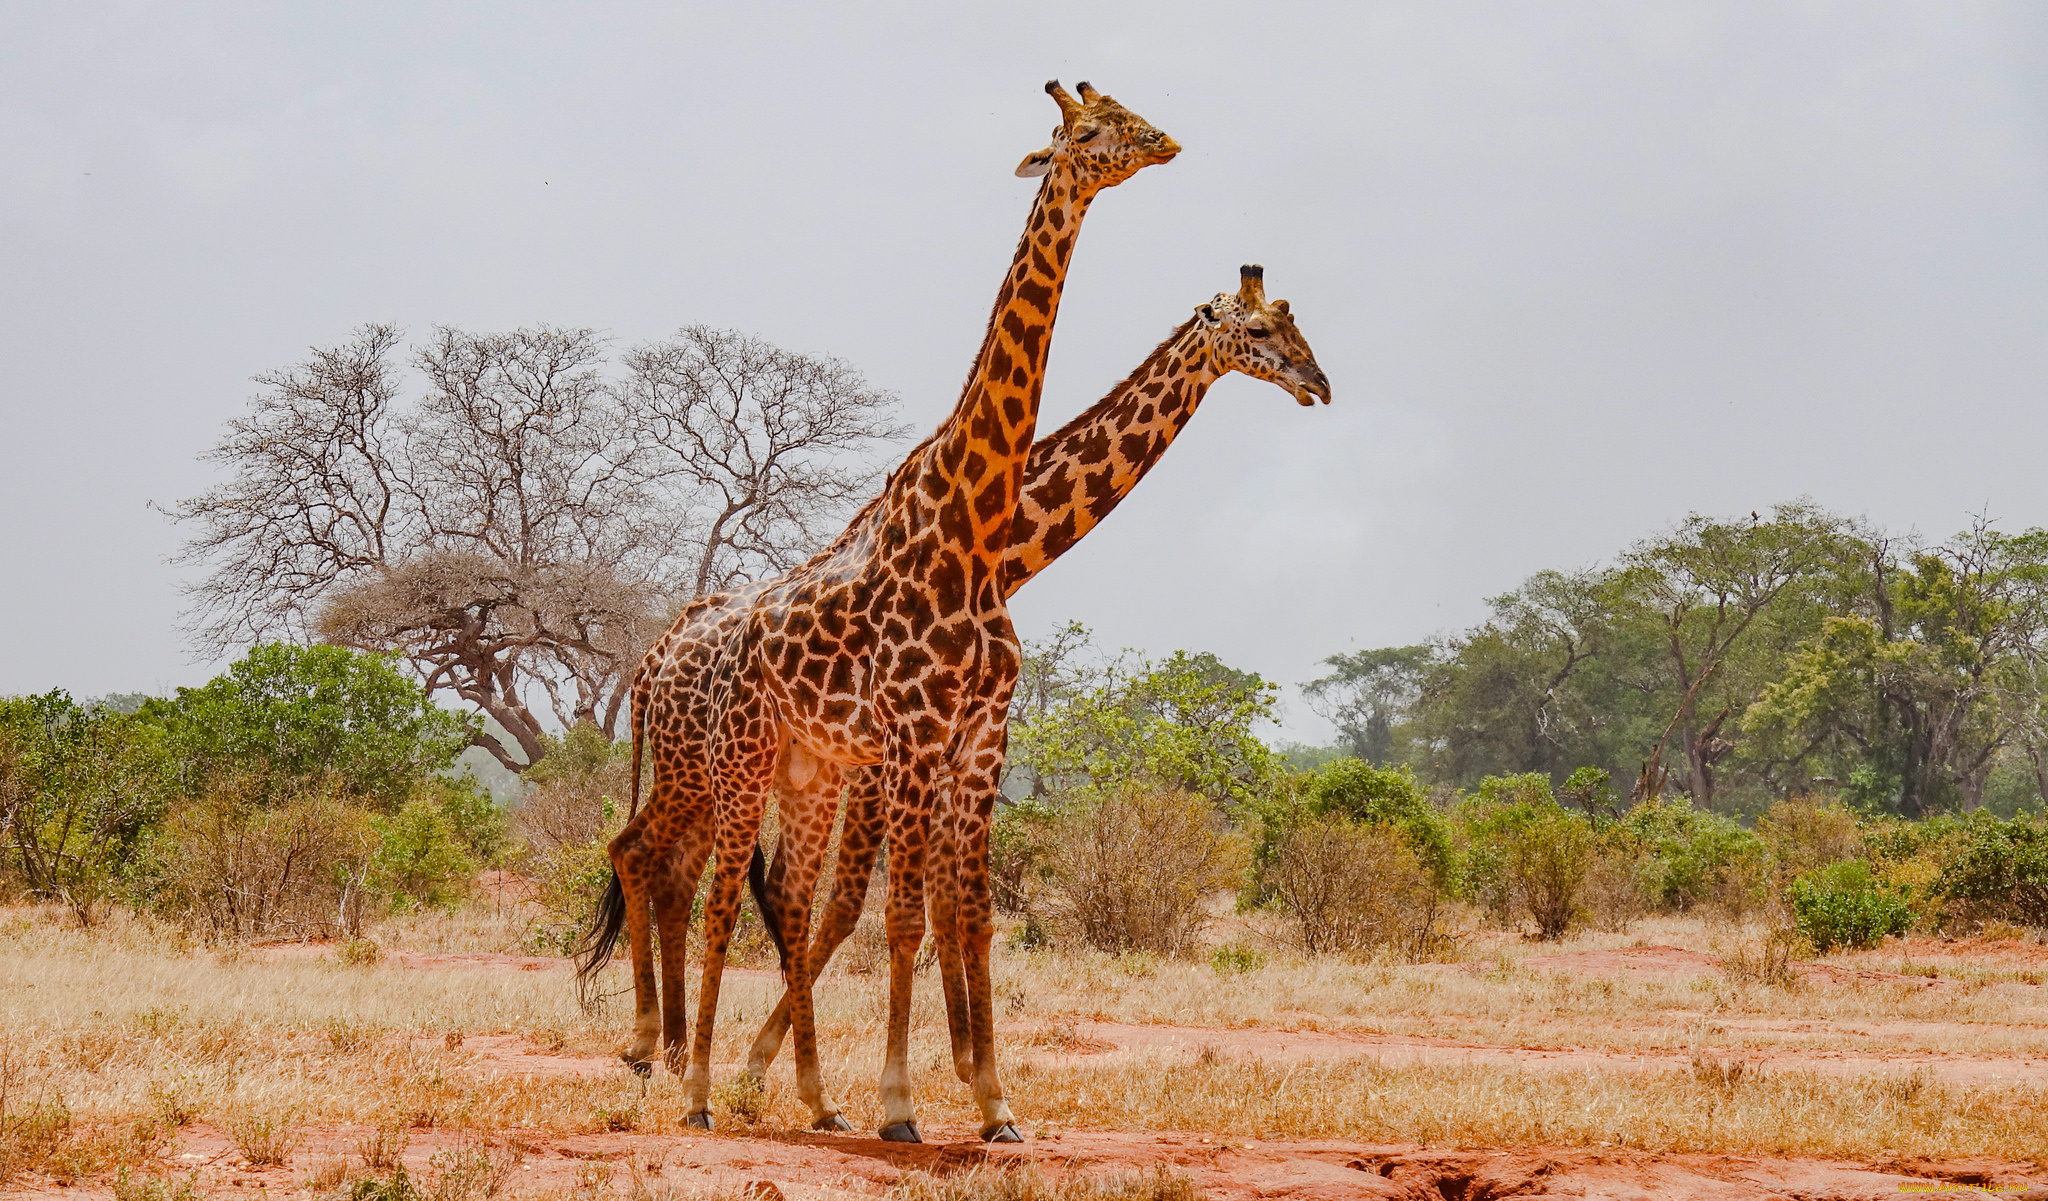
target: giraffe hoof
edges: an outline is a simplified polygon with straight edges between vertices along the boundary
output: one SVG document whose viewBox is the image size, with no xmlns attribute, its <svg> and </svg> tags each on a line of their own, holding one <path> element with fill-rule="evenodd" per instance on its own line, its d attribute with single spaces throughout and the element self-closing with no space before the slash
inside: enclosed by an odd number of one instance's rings
<svg viewBox="0 0 2048 1201">
<path fill-rule="evenodd" d="M 923 1139 L 914 1121 L 903 1121 L 881 1128 L 880 1137 L 885 1141 L 909 1143 L 922 1143 Z"/>
<path fill-rule="evenodd" d="M 1021 1143 L 1026 1140 L 1014 1123 L 1002 1121 L 980 1134 L 983 1141 L 993 1143 Z"/>
<path fill-rule="evenodd" d="M 687 1127 L 708 1132 L 714 1129 L 711 1114 L 707 1111 L 686 1115 L 685 1122 Z"/>
<path fill-rule="evenodd" d="M 855 1129 L 843 1115 L 836 1113 L 816 1120 L 813 1125 L 813 1129 L 850 1133 Z"/>
<path fill-rule="evenodd" d="M 652 1072 L 652 1064 L 648 1060 L 640 1059 L 626 1058 L 625 1063 L 634 1074 L 643 1078 L 649 1077 Z"/>
</svg>

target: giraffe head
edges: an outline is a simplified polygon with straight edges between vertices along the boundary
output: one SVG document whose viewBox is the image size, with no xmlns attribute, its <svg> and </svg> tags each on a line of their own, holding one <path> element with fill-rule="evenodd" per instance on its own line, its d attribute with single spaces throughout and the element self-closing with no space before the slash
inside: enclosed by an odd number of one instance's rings
<svg viewBox="0 0 2048 1201">
<path fill-rule="evenodd" d="M 1016 170 L 1019 177 L 1033 177 L 1045 174 L 1057 164 L 1069 171 L 1080 185 L 1090 190 L 1116 186 L 1146 166 L 1167 162 L 1181 151 L 1176 141 L 1086 82 L 1078 84 L 1078 101 L 1054 80 L 1047 83 L 1046 90 L 1060 107 L 1062 120 L 1047 147 L 1026 157 Z"/>
<path fill-rule="evenodd" d="M 1255 264 L 1241 267 L 1241 287 L 1235 295 L 1222 293 L 1196 309 L 1192 329 L 1208 343 L 1219 374 L 1235 371 L 1276 384 L 1293 394 L 1302 406 L 1312 406 L 1318 397 L 1327 405 L 1331 396 L 1329 381 L 1316 362 L 1313 351 L 1298 330 L 1286 300 L 1267 300 L 1263 291 L 1263 268 Z"/>
</svg>

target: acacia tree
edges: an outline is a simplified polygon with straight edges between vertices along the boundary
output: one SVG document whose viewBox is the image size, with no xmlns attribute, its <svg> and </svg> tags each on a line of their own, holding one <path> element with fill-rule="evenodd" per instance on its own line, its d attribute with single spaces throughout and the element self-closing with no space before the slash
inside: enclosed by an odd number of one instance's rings
<svg viewBox="0 0 2048 1201">
<path fill-rule="evenodd" d="M 894 401 L 840 362 L 784 353 L 753 338 L 699 328 L 627 354 L 625 379 L 608 376 L 605 340 L 593 330 L 540 327 L 484 335 L 441 327 L 412 360 L 428 387 L 416 405 L 400 410 L 402 335 L 391 325 L 369 325 L 343 347 L 315 351 L 303 364 L 257 377 L 263 389 L 207 458 L 231 470 L 231 479 L 171 510 L 198 527 L 182 558 L 212 569 L 191 591 L 194 642 L 209 654 L 268 638 L 314 639 L 402 654 L 432 692 L 450 692 L 492 716 L 515 746 L 479 728 L 475 740 L 511 769 L 526 769 L 546 754 L 544 712 L 564 726 L 590 721 L 614 736 L 638 659 L 680 600 L 797 561 L 871 477 L 859 453 L 898 430 L 886 420 Z M 708 402 L 690 382 L 708 373 L 725 386 Z"/>
<path fill-rule="evenodd" d="M 1323 661 L 1332 673 L 1302 685 L 1302 691 L 1315 711 L 1336 726 L 1353 757 L 1373 763 L 1388 763 L 1394 760 L 1394 727 L 1409 712 L 1420 697 L 1423 681 L 1435 657 L 1432 646 L 1423 645 L 1369 649 L 1333 655 Z"/>
<path fill-rule="evenodd" d="M 1716 765 L 1735 748 L 1730 717 L 1740 717 L 1806 626 L 1817 624 L 1824 606 L 1795 602 L 1816 599 L 1843 576 L 1842 566 L 1855 562 L 1859 545 L 1850 524 L 1805 500 L 1777 506 L 1768 521 L 1754 512 L 1746 523 L 1691 515 L 1668 535 L 1640 543 L 1628 553 L 1617 575 L 1616 622 L 1631 629 L 1647 652 L 1641 663 L 1646 687 L 1671 697 L 1666 733 L 1651 750 L 1637 792 L 1653 795 L 1662 783 L 1665 752 L 1675 744 L 1682 785 L 1700 807 L 1713 806 Z M 1743 672 L 1745 655 L 1759 669 Z M 1772 622 L 1773 617 L 1804 619 Z"/>
</svg>

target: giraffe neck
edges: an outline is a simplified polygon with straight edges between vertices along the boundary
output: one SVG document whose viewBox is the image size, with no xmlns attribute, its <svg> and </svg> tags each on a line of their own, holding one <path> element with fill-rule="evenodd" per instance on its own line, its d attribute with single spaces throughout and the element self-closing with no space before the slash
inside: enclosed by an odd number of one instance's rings
<svg viewBox="0 0 2048 1201">
<path fill-rule="evenodd" d="M 1107 396 L 1031 449 L 999 579 L 1001 593 L 1007 598 L 1102 521 L 1160 459 L 1222 371 L 1191 321 L 1159 346 L 1144 363 Z"/>
<path fill-rule="evenodd" d="M 1051 335 L 1080 223 L 1097 191 L 1061 164 L 1045 177 L 1010 269 L 997 296 L 982 348 L 958 406 L 934 435 L 924 469 L 938 478 L 925 483 L 932 495 L 944 498 L 941 525 L 944 536 L 975 565 L 969 575 L 991 584 L 1008 543 L 1024 464 L 1031 450 Z"/>
</svg>

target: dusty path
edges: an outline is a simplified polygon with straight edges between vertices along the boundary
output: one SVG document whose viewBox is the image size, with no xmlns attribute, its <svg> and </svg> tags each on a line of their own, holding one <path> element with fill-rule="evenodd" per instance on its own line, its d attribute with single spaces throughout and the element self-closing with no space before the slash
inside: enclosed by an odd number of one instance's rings
<svg viewBox="0 0 2048 1201">
<path fill-rule="evenodd" d="M 1187 1176 L 1214 1201 L 1336 1201 L 1341 1198 L 1386 1198 L 1404 1201 L 1489 1201 L 1518 1196 L 1563 1195 L 1643 1201 L 1682 1198 L 1822 1201 L 1891 1198 L 1917 1193 L 1960 1192 L 2048 1201 L 2048 1175 L 2021 1160 L 1983 1159 L 1938 1163 L 1885 1158 L 1864 1162 L 1711 1155 L 1661 1155 L 1612 1149 L 1455 1150 L 1332 1140 L 1251 1141 L 1185 1133 L 1073 1133 L 1012 1148 L 987 1148 L 961 1131 L 934 1127 L 932 1143 L 907 1147 L 870 1138 L 812 1134 L 772 1136 L 591 1135 L 556 1138 L 511 1134 L 521 1160 L 507 1172 L 502 1197 L 587 1190 L 595 1195 L 748 1186 L 762 1200 L 881 1195 L 912 1171 L 946 1175 L 967 1170 L 1036 1164 L 1046 1172 L 1148 1173 L 1160 1166 Z M 366 1131 L 331 1128 L 314 1131 L 288 1166 L 257 1169 L 240 1161 L 220 1131 L 195 1125 L 170 1157 L 179 1178 L 195 1172 L 200 1196 L 276 1196 L 298 1190 L 325 1166 L 352 1159 Z M 416 1182 L 432 1182 L 437 1169 L 433 1159 L 458 1147 L 460 1135 L 416 1130 L 401 1157 Z M 106 1195 L 105 1191 L 78 1187 L 61 1190 L 71 1196 Z M 18 1187 L 0 1196 L 31 1195 Z"/>
</svg>

